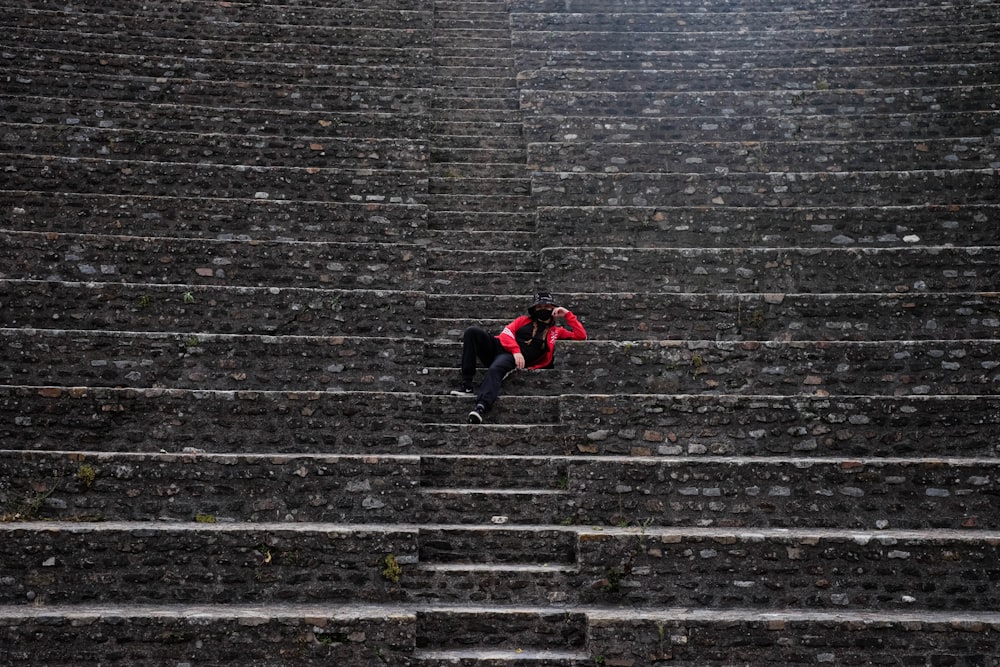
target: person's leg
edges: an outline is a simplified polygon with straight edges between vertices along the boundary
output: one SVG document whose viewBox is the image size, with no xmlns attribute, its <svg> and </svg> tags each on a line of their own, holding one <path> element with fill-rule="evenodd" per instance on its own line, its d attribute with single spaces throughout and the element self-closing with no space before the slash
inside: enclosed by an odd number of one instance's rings
<svg viewBox="0 0 1000 667">
<path fill-rule="evenodd" d="M 490 410 L 499 397 L 502 383 L 508 374 L 516 368 L 513 355 L 507 351 L 503 351 L 495 356 L 487 371 L 479 390 L 477 398 L 477 404 L 481 404 L 486 410 Z"/>
<path fill-rule="evenodd" d="M 464 387 L 471 387 L 475 371 L 477 359 L 487 366 L 492 363 L 497 353 L 498 343 L 493 335 L 478 327 L 473 326 L 466 329 L 463 335 L 463 344 L 461 360 L 461 379 Z"/>
</svg>

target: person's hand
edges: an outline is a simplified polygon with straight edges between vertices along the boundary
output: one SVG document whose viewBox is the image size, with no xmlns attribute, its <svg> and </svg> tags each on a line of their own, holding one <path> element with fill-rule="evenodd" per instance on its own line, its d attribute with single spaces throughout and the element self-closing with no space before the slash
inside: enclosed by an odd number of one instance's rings
<svg viewBox="0 0 1000 667">
<path fill-rule="evenodd" d="M 570 311 L 564 307 L 558 307 L 552 310 L 554 317 L 563 317 Z"/>
<path fill-rule="evenodd" d="M 525 359 L 522 353 L 514 353 L 513 358 L 514 356 L 515 364 L 517 369 L 525 369 Z"/>
</svg>

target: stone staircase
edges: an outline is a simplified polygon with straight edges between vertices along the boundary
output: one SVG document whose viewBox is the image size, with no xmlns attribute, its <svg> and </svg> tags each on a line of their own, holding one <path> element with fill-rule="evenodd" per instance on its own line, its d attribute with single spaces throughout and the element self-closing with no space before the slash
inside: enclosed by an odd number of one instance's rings
<svg viewBox="0 0 1000 667">
<path fill-rule="evenodd" d="M 1000 665 L 998 454 L 997 140 L 998 3 L 824 0 L 785 6 L 759 0 L 440 0 L 270 4 L 111 2 L 93 7 L 32 1 L 4 6 L 0 208 L 0 663 L 50 665 L 619 665 Z M 557 369 L 513 376 L 487 425 L 465 425 L 467 401 L 449 396 L 465 326 L 502 327 L 538 288 L 551 290 L 587 324 L 590 341 L 560 344 Z"/>
</svg>

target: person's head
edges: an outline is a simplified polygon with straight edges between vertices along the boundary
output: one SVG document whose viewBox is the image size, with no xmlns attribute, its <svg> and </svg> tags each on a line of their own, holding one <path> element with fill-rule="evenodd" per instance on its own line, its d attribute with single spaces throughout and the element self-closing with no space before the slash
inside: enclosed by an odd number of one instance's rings
<svg viewBox="0 0 1000 667">
<path fill-rule="evenodd" d="M 528 309 L 528 314 L 537 321 L 542 322 L 548 322 L 552 320 L 552 312 L 557 305 L 551 294 L 547 292 L 539 292 L 535 297 Z"/>
</svg>

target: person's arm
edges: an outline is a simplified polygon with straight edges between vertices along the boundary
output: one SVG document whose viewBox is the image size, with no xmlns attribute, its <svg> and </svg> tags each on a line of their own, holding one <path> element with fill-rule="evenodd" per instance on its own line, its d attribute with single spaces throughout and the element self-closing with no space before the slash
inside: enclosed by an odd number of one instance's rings
<svg viewBox="0 0 1000 667">
<path fill-rule="evenodd" d="M 527 316 L 519 316 L 505 327 L 498 337 L 501 344 L 504 348 L 514 356 L 516 369 L 523 369 L 525 366 L 525 360 L 523 355 L 520 351 L 520 347 L 515 338 L 515 332 L 523 325 L 531 321 L 531 318 Z"/>
<path fill-rule="evenodd" d="M 554 317 L 561 317 L 565 319 L 566 327 L 560 327 L 558 331 L 560 338 L 567 338 L 573 340 L 586 340 L 587 336 L 586 330 L 578 318 L 572 312 L 565 308 L 560 307 L 553 310 Z"/>
</svg>

